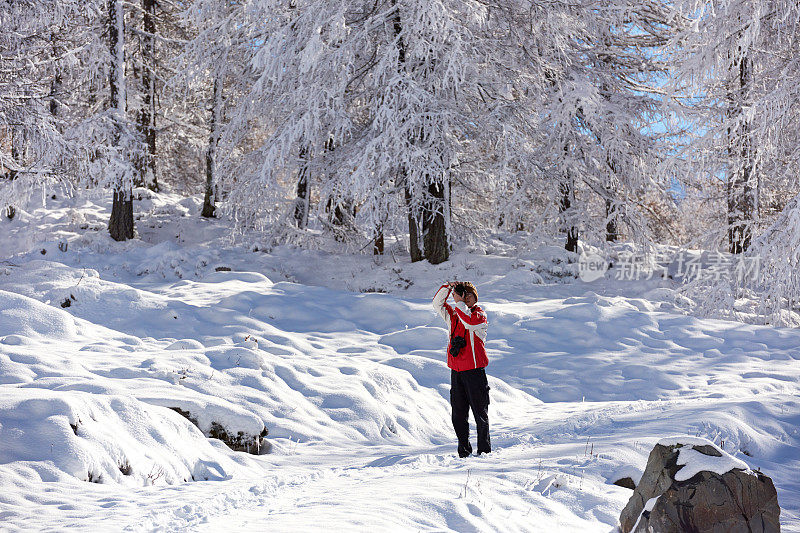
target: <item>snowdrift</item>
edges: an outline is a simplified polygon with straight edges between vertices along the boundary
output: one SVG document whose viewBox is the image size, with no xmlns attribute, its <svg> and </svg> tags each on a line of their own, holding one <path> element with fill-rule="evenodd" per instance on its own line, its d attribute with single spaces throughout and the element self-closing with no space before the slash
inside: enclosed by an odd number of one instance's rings
<svg viewBox="0 0 800 533">
<path fill-rule="evenodd" d="M 98 483 L 118 483 L 131 486 L 151 485 L 157 482 L 171 484 L 195 480 L 219 480 L 227 478 L 241 468 L 220 449 L 221 443 L 208 440 L 197 428 L 178 414 L 166 409 L 148 405 L 128 396 L 91 394 L 83 392 L 32 388 L 0 389 L 0 434 L 3 445 L 0 449 L 0 470 L 21 475 L 27 470 L 35 472 L 42 481 L 62 481 L 69 478 Z"/>
</svg>

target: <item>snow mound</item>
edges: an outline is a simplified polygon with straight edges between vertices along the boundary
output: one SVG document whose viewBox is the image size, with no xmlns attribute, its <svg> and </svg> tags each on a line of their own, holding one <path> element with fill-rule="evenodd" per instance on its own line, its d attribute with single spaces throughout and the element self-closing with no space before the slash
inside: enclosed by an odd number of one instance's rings
<svg viewBox="0 0 800 533">
<path fill-rule="evenodd" d="M 188 414 L 192 421 L 204 434 L 209 435 L 216 424 L 227 432 L 234 432 L 253 437 L 260 435 L 264 429 L 264 424 L 261 419 L 242 407 L 231 403 L 223 398 L 207 395 L 199 397 L 195 394 L 181 394 L 181 389 L 172 389 L 168 391 L 162 391 L 161 395 L 151 396 L 148 391 L 140 395 L 139 399 L 148 404 L 160 406 L 175 410 L 179 409 Z"/>
<path fill-rule="evenodd" d="M 4 344 L 20 344 L 24 342 L 20 337 L 34 337 L 45 338 L 51 341 L 73 339 L 77 334 L 77 330 L 75 320 L 70 314 L 22 295 L 0 290 L 0 335 L 5 336 Z"/>
<path fill-rule="evenodd" d="M 75 391 L 58 391 L 34 388 L 0 389 L 0 442 L 0 471 L 33 470 L 44 481 L 63 481 L 69 478 L 98 483 L 115 483 L 131 486 L 180 483 L 190 480 L 220 480 L 228 478 L 238 467 L 227 455 L 222 444 L 210 441 L 188 421 L 170 410 L 148 405 L 129 396 L 115 395 L 98 395 Z"/>
<path fill-rule="evenodd" d="M 141 337 L 153 334 L 154 325 L 170 323 L 180 309 L 167 309 L 167 299 L 154 293 L 136 289 L 129 286 L 102 279 L 96 270 L 70 267 L 61 263 L 43 260 L 26 262 L 12 269 L 3 280 L 3 288 L 33 298 L 52 307 L 68 309 L 70 314 L 96 324 Z"/>
</svg>

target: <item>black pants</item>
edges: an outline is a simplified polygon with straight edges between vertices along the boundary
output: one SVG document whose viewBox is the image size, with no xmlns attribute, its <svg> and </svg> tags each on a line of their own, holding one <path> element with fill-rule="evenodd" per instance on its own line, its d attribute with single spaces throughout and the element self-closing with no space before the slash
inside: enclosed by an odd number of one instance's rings
<svg viewBox="0 0 800 533">
<path fill-rule="evenodd" d="M 468 417 L 470 408 L 476 421 L 478 439 L 477 444 L 477 453 L 485 453 L 491 451 L 488 416 L 489 396 L 489 388 L 484 367 L 460 372 L 451 369 L 451 390 L 450 397 L 452 412 L 452 421 L 458 440 L 458 452 L 460 457 L 465 457 L 473 452 L 469 440 L 469 428 Z"/>
</svg>

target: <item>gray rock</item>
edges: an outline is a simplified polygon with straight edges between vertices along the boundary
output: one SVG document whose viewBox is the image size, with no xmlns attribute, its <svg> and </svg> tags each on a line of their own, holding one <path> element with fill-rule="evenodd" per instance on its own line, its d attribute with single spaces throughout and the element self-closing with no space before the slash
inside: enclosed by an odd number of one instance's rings
<svg viewBox="0 0 800 533">
<path fill-rule="evenodd" d="M 774 485 L 769 477 L 759 472 L 752 472 L 734 468 L 722 474 L 706 471 L 701 471 L 686 481 L 675 481 L 675 475 L 683 467 L 677 464 L 679 450 L 684 444 L 667 445 L 657 444 L 651 452 L 642 479 L 621 515 L 620 524 L 622 533 L 636 532 L 661 533 L 706 532 L 710 533 L 769 532 L 780 532 L 779 518 L 780 510 Z M 722 457 L 722 453 L 712 445 L 690 445 L 694 450 L 708 456 Z M 657 497 L 650 510 L 645 510 L 645 503 Z"/>
<path fill-rule="evenodd" d="M 613 482 L 614 485 L 618 486 L 632 490 L 635 490 L 636 486 L 635 483 L 631 477 L 623 477 Z"/>
<path fill-rule="evenodd" d="M 681 467 L 676 464 L 678 455 L 676 446 L 664 446 L 657 443 L 650 454 L 642 477 L 622 513 L 620 519 L 622 533 L 627 533 L 632 530 L 644 508 L 646 502 L 652 498 L 664 493 L 674 482 L 674 475 Z"/>
</svg>

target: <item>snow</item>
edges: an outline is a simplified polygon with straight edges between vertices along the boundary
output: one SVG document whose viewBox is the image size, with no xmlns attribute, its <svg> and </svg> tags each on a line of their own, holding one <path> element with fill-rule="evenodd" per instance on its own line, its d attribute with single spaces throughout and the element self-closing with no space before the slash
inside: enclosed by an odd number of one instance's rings
<svg viewBox="0 0 800 533">
<path fill-rule="evenodd" d="M 742 460 L 732 456 L 707 439 L 696 438 L 689 440 L 682 437 L 674 437 L 670 439 L 662 439 L 659 444 L 681 444 L 677 461 L 677 465 L 684 465 L 675 475 L 676 481 L 686 481 L 702 471 L 712 472 L 721 475 L 734 469 L 738 469 L 750 472 L 748 465 Z M 720 455 L 719 457 L 705 454 L 693 449 L 693 445 L 710 446 L 716 450 Z"/>
<path fill-rule="evenodd" d="M 549 243 L 523 253 L 519 236 L 499 235 L 491 253 L 464 246 L 445 264 L 411 263 L 400 254 L 379 259 L 282 246 L 270 249 L 248 234 L 233 243 L 226 222 L 198 218 L 200 199 L 153 193 L 136 202 L 138 240 L 116 243 L 104 231 L 108 199 L 56 200 L 22 209 L 14 220 L 0 222 L 0 426 L 0 520 L 7 529 L 213 530 L 242 528 L 375 530 L 410 529 L 465 531 L 610 531 L 632 492 L 611 483 L 627 475 L 637 481 L 655 442 L 712 443 L 723 452 L 723 458 L 700 458 L 683 447 L 681 476 L 699 468 L 719 470 L 744 461 L 774 478 L 782 510 L 782 528 L 800 530 L 800 331 L 692 317 L 684 313 L 673 280 L 579 282 L 567 255 Z M 429 302 L 442 280 L 473 279 L 489 319 L 492 455 L 458 459 L 449 411 L 449 371 L 444 362 L 445 331 Z M 255 455 L 231 451 L 220 441 L 204 437 L 212 423 L 255 436 L 266 427 L 269 454 Z M 195 417 L 199 428 L 170 408 L 180 408 Z M 126 459 L 133 473 L 125 476 L 120 466 Z"/>
<path fill-rule="evenodd" d="M 3 446 L 0 452 L 0 463 L 4 476 L 37 475 L 43 482 L 80 480 L 101 483 L 116 483 L 132 486 L 152 484 L 163 479 L 164 483 L 173 484 L 195 479 L 224 479 L 237 469 L 237 465 L 208 440 L 186 419 L 166 409 L 151 407 L 128 396 L 100 395 L 77 391 L 31 388 L 23 391 L 11 389 L 0 391 L 0 419 L 2 423 Z"/>
</svg>

